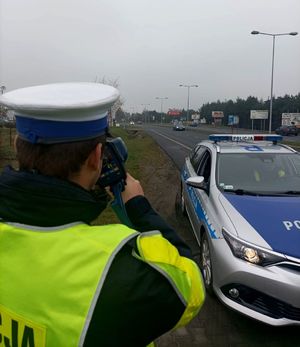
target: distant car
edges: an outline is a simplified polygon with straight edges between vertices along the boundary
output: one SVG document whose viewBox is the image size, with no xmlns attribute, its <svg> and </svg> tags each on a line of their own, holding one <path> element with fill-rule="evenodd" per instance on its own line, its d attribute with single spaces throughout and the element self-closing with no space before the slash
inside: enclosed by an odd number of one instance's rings
<svg viewBox="0 0 300 347">
<path fill-rule="evenodd" d="M 281 126 L 275 130 L 275 133 L 281 135 L 286 136 L 291 135 L 295 135 L 296 137 L 299 133 L 299 128 L 293 125 L 287 126 L 289 125 L 285 125 Z"/>
<path fill-rule="evenodd" d="M 133 125 L 135 124 L 134 121 L 129 121 L 131 122 L 128 124 Z"/>
<path fill-rule="evenodd" d="M 120 123 L 115 123 L 116 128 L 117 127 L 120 127 Z"/>
<path fill-rule="evenodd" d="M 218 134 L 209 136 L 209 140 L 205 140 L 197 144 L 186 159 L 181 172 L 181 211 L 187 214 L 200 249 L 200 266 L 208 293 L 214 293 L 227 306 L 247 316 L 274 326 L 291 325 L 300 325 L 300 160 L 300 153 L 289 147 L 278 143 L 283 137 L 276 135 L 238 135 Z"/>
<path fill-rule="evenodd" d="M 178 122 L 174 124 L 173 129 L 173 130 L 178 131 L 184 131 L 185 129 L 185 127 L 182 122 Z"/>
</svg>

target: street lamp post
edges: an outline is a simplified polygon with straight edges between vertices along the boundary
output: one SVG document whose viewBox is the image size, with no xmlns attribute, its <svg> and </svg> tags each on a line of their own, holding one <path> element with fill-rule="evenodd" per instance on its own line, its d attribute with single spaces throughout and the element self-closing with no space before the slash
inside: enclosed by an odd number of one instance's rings
<svg viewBox="0 0 300 347">
<path fill-rule="evenodd" d="M 252 31 L 251 34 L 254 35 L 263 35 L 272 36 L 273 41 L 272 56 L 271 78 L 271 87 L 270 98 L 269 125 L 269 133 L 273 132 L 272 131 L 272 120 L 273 102 L 273 85 L 274 67 L 274 63 L 275 43 L 275 37 L 277 36 L 281 36 L 288 35 L 295 36 L 299 33 L 298 32 L 282 33 L 277 34 L 267 33 L 256 31 Z"/>
<path fill-rule="evenodd" d="M 163 104 L 163 100 L 168 99 L 168 97 L 156 97 L 156 99 L 161 100 L 161 107 L 160 118 L 162 124 L 162 118 Z"/>
<path fill-rule="evenodd" d="M 198 85 L 185 85 L 181 84 L 178 86 L 182 87 L 186 87 L 188 89 L 187 104 L 187 123 L 189 120 L 189 106 L 190 92 L 190 88 L 193 87 L 198 87 Z"/>
</svg>

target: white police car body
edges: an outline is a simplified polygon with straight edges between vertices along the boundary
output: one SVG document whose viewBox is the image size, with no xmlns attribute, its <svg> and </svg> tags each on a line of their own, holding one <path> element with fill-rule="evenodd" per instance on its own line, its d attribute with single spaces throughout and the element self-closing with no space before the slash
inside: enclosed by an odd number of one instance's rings
<svg viewBox="0 0 300 347">
<path fill-rule="evenodd" d="M 192 227 L 200 247 L 201 267 L 207 290 L 214 291 L 221 301 L 232 308 L 248 316 L 271 325 L 300 325 L 300 154 L 291 148 L 277 143 L 281 136 L 247 135 L 211 135 L 209 140 L 200 142 L 186 159 L 181 175 L 181 205 L 183 212 L 187 212 Z"/>
</svg>

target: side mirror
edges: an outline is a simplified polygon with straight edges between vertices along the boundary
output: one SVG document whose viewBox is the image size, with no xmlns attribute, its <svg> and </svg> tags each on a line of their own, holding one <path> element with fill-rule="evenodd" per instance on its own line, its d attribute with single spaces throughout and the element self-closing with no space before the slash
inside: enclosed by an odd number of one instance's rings
<svg viewBox="0 0 300 347">
<path fill-rule="evenodd" d="M 206 184 L 203 176 L 193 176 L 195 177 L 190 177 L 185 181 L 187 185 L 191 186 L 195 188 L 202 189 L 206 189 Z"/>
</svg>

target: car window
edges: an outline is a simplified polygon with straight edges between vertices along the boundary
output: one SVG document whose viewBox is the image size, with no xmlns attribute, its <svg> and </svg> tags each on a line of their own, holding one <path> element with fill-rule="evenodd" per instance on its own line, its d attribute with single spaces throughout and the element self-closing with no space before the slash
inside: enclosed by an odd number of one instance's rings
<svg viewBox="0 0 300 347">
<path fill-rule="evenodd" d="M 197 173 L 199 165 L 203 155 L 205 152 L 205 147 L 201 146 L 197 146 L 194 151 L 192 151 L 190 158 L 191 163 L 196 173 Z"/>
<path fill-rule="evenodd" d="M 237 153 L 235 154 L 219 154 L 217 162 L 217 183 L 220 188 L 225 189 L 240 189 L 257 191 L 262 192 L 273 192 L 300 191 L 300 155 L 296 153 L 287 154 L 271 153 L 253 154 L 255 153 Z"/>
<path fill-rule="evenodd" d="M 202 157 L 202 158 L 197 174 L 204 177 L 204 181 L 207 183 L 209 182 L 211 173 L 211 156 L 209 152 L 207 150 Z"/>
</svg>

